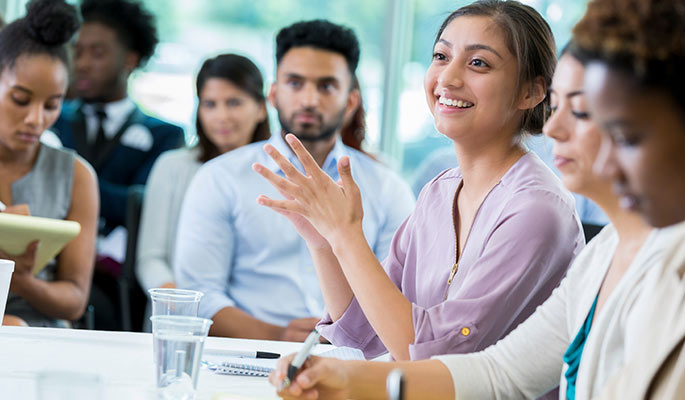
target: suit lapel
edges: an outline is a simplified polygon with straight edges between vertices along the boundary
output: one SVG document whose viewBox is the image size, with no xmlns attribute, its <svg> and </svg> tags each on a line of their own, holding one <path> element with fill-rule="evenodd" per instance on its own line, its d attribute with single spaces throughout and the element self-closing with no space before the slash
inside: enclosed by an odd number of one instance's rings
<svg viewBox="0 0 685 400">
<path fill-rule="evenodd" d="M 82 103 L 74 114 L 74 118 L 72 122 L 72 134 L 75 150 L 86 159 L 89 163 L 93 164 L 93 157 L 92 150 L 88 143 L 86 122 L 85 121 L 85 116 L 82 110 Z"/>
<path fill-rule="evenodd" d="M 129 127 L 137 123 L 142 121 L 143 115 L 136 106 L 119 130 L 112 139 L 108 140 L 102 151 L 95 155 L 92 163 L 97 172 L 99 171 L 116 147 L 120 144 L 121 138 Z"/>
</svg>

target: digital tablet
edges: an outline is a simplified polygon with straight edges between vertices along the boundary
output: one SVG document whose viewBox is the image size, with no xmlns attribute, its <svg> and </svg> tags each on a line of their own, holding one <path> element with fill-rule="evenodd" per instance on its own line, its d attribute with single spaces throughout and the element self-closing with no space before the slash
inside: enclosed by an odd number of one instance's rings
<svg viewBox="0 0 685 400">
<path fill-rule="evenodd" d="M 0 250 L 12 256 L 23 254 L 29 244 L 35 240 L 39 241 L 33 273 L 36 276 L 64 247 L 68 242 L 78 235 L 81 228 L 79 222 L 4 213 L 0 213 Z"/>
</svg>

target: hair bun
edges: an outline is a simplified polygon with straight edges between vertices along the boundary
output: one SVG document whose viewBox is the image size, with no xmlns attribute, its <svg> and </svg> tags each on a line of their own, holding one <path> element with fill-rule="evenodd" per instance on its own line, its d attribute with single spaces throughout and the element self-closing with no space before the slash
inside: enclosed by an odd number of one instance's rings
<svg viewBox="0 0 685 400">
<path fill-rule="evenodd" d="M 28 3 L 26 19 L 29 34 L 37 41 L 41 42 L 47 45 L 61 45 L 69 41 L 74 34 L 80 27 L 80 20 L 76 8 L 64 2 L 64 0 L 34 0 Z"/>
</svg>

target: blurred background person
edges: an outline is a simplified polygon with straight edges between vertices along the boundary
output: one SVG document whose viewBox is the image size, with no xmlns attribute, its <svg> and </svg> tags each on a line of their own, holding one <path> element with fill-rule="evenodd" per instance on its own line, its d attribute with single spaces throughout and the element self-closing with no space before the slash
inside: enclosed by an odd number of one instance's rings
<svg viewBox="0 0 685 400">
<path fill-rule="evenodd" d="M 172 269 L 179 216 L 183 200 L 191 180 L 202 164 L 220 155 L 247 144 L 268 139 L 270 135 L 263 81 L 260 71 L 248 58 L 234 54 L 223 54 L 204 61 L 197 76 L 196 85 L 198 104 L 196 121 L 197 145 L 165 152 L 154 165 L 147 184 L 141 221 L 136 272 L 141 287 L 145 290 L 158 287 L 174 288 L 175 284 Z"/>
<path fill-rule="evenodd" d="M 360 52 L 358 40 L 351 29 L 323 20 L 313 20 L 297 23 L 282 29 L 276 39 L 276 80 L 271 87 L 268 98 L 277 111 L 281 131 L 265 142 L 253 143 L 220 156 L 200 168 L 189 187 L 181 212 L 174 269 L 179 287 L 203 291 L 205 295 L 200 304 L 200 315 L 214 320 L 210 333 L 214 335 L 277 340 L 302 341 L 313 329 L 323 312 L 323 301 L 309 249 L 287 220 L 254 202 L 257 195 L 267 192 L 276 195 L 276 191 L 250 168 L 254 162 L 265 163 L 268 158 L 263 149 L 266 143 L 287 151 L 284 134 L 292 132 L 303 140 L 327 174 L 338 180 L 337 160 L 348 154 L 360 166 L 355 172 L 361 181 L 367 207 L 364 222 L 365 235 L 378 258 L 387 256 L 392 235 L 411 210 L 414 200 L 409 187 L 391 170 L 351 146 L 346 146 L 341 137 L 344 127 L 349 129 L 357 146 L 361 147 L 360 125 L 353 115 L 362 111 L 359 92 L 354 83 Z M 279 167 L 271 162 L 270 167 L 278 173 Z M 289 157 L 297 159 L 291 151 Z"/>
<path fill-rule="evenodd" d="M 98 206 L 97 182 L 92 168 L 72 151 L 57 149 L 40 143 L 40 136 L 58 118 L 68 83 L 70 61 L 66 44 L 79 27 L 78 15 L 74 7 L 59 0 L 37 0 L 29 3 L 26 16 L 13 22 L 0 31 L 0 200 L 7 205 L 29 205 L 23 209 L 35 216 L 76 221 L 81 225 L 81 231 L 44 270 L 34 277 L 33 270 L 38 242 L 30 244 L 23 255 L 11 256 L 0 252 L 0 257 L 15 260 L 4 324 L 46 326 L 67 326 L 66 321 L 78 320 L 83 313 L 87 303 L 95 254 Z"/>
<path fill-rule="evenodd" d="M 133 0 L 85 0 L 81 5 L 81 12 L 84 21 L 74 48 L 74 80 L 72 86 L 78 99 L 66 105 L 54 129 L 66 147 L 73 148 L 92 163 L 98 174 L 102 201 L 101 214 L 104 224 L 100 232 L 107 233 L 124 222 L 128 187 L 134 184 L 144 184 L 155 160 L 162 152 L 182 144 L 183 134 L 181 128 L 144 114 L 127 95 L 127 80 L 134 70 L 144 65 L 154 53 L 158 41 L 154 17 L 139 3 Z"/>
<path fill-rule="evenodd" d="M 127 82 L 132 72 L 145 64 L 154 53 L 158 40 L 154 17 L 136 0 L 86 0 L 79 6 L 84 21 L 74 46 L 73 91 L 76 99 L 66 104 L 53 129 L 65 147 L 72 148 L 92 164 L 98 175 L 101 203 L 98 248 L 98 258 L 93 283 L 92 302 L 95 307 L 95 328 L 108 330 L 119 329 L 117 314 L 118 294 L 116 279 L 120 274 L 126 250 L 125 220 L 129 188 L 133 185 L 145 184 L 153 163 L 162 152 L 180 146 L 184 140 L 181 128 L 147 115 L 128 97 Z"/>
</svg>

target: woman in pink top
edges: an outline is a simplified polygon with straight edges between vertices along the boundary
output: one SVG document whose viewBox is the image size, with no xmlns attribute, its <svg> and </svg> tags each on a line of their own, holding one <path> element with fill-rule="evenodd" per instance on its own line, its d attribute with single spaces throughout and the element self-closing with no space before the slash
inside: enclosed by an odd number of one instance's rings
<svg viewBox="0 0 685 400">
<path fill-rule="evenodd" d="M 315 264 L 328 312 L 318 327 L 333 344 L 361 348 L 368 358 L 389 351 L 395 360 L 424 359 L 438 354 L 475 352 L 496 342 L 528 317 L 549 296 L 584 243 L 571 196 L 539 158 L 521 145 L 523 135 L 540 132 L 550 104 L 546 96 L 556 60 L 552 33 L 544 20 L 534 9 L 517 2 L 480 1 L 453 12 L 440 27 L 434 46 L 433 59 L 425 78 L 426 97 L 438 130 L 453 141 L 460 167 L 444 171 L 422 189 L 415 210 L 395 234 L 388 257 L 381 263 L 375 258 L 361 231 L 362 211 L 360 198 L 375 193 L 360 193 L 351 177 L 349 159 L 340 160 L 341 186 L 327 178 L 293 135 L 285 137 L 306 168 L 306 175 L 301 174 L 270 146 L 264 148 L 281 167 L 287 178 L 279 177 L 258 164 L 254 168 L 280 190 L 287 200 L 274 200 L 261 196 L 257 201 L 288 216 L 307 242 Z"/>
</svg>

